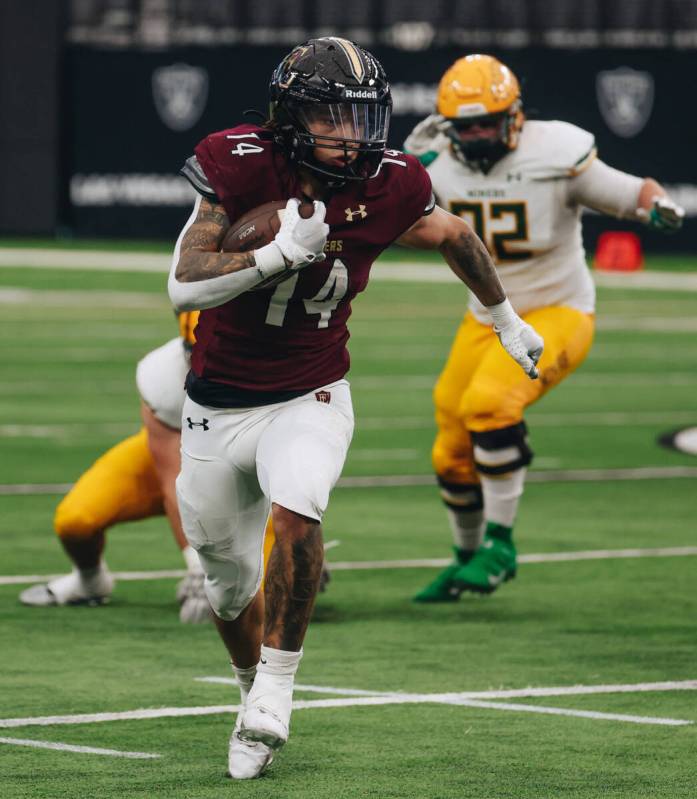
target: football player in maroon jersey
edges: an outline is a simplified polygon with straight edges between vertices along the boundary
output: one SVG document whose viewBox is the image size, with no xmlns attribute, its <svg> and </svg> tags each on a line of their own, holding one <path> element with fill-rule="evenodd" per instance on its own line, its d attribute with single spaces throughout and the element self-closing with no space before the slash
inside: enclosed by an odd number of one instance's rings
<svg viewBox="0 0 697 799">
<path fill-rule="evenodd" d="M 242 125 L 205 137 L 182 170 L 198 192 L 195 208 L 178 240 L 169 281 L 171 302 L 180 310 L 201 309 L 183 413 L 182 470 L 176 484 L 186 537 L 198 552 L 206 574 L 206 591 L 241 689 L 243 707 L 231 735 L 229 773 L 239 779 L 259 776 L 288 737 L 294 678 L 320 578 L 323 552 L 320 522 L 332 488 L 340 474 L 353 431 L 353 415 L 346 373 L 349 367 L 347 322 L 353 298 L 366 287 L 372 262 L 393 242 L 440 251 L 449 266 L 489 309 L 502 345 L 533 379 L 543 340 L 513 312 L 485 247 L 464 221 L 435 206 L 429 177 L 416 158 L 385 148 L 392 100 L 384 70 L 371 54 L 346 40 L 328 36 L 297 47 L 278 65 L 271 82 L 270 119 L 262 126 Z M 274 240 L 249 253 L 222 253 L 219 249 L 232 222 L 266 202 L 288 200 L 282 224 Z M 263 595 L 260 587 L 264 526 L 270 512 L 276 533 Z M 315 202 L 311 218 L 300 218 L 300 197 Z"/>
</svg>

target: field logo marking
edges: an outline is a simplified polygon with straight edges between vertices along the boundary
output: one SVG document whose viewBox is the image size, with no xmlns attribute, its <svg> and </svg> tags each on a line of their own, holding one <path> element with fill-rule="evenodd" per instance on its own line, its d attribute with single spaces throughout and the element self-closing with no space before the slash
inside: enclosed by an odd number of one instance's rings
<svg viewBox="0 0 697 799">
<path fill-rule="evenodd" d="M 37 740 L 0 737 L 0 744 L 4 744 L 46 749 L 70 752 L 84 754 L 92 754 L 133 759 L 155 759 L 163 757 L 159 754 L 140 752 L 133 752 L 93 747 L 74 745 L 62 743 Z"/>
<path fill-rule="evenodd" d="M 659 691 L 697 690 L 697 679 L 672 682 L 518 689 L 495 691 L 428 693 L 382 692 L 348 688 L 298 684 L 295 690 L 313 693 L 336 693 L 344 696 L 313 700 L 297 700 L 292 703 L 295 710 L 308 709 L 431 703 L 477 707 L 489 709 L 570 716 L 598 720 L 608 720 L 632 723 L 667 726 L 682 726 L 694 724 L 692 720 L 620 714 L 521 704 L 513 704 L 485 700 L 516 697 L 562 696 Z M 118 712 L 0 719 L 0 728 L 12 728 L 34 726 L 77 725 L 125 720 L 135 720 L 229 714 L 236 713 L 243 707 L 238 704 L 189 707 L 146 708 Z M 196 679 L 203 682 L 226 684 L 234 684 L 233 678 L 205 677 Z"/>
</svg>

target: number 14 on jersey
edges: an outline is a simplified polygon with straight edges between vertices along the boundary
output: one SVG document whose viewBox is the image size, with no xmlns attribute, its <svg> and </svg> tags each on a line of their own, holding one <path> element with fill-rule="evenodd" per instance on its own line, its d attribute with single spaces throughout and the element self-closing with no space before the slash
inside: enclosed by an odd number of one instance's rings
<svg viewBox="0 0 697 799">
<path fill-rule="evenodd" d="M 335 259 L 326 281 L 314 297 L 303 300 L 305 310 L 308 315 L 319 314 L 319 319 L 317 325 L 318 329 L 327 328 L 332 314 L 348 291 L 348 272 L 345 264 L 339 259 Z M 290 278 L 277 286 L 271 297 L 265 323 L 271 325 L 283 327 L 288 304 L 295 290 L 298 280 L 299 274 L 297 273 Z"/>
</svg>

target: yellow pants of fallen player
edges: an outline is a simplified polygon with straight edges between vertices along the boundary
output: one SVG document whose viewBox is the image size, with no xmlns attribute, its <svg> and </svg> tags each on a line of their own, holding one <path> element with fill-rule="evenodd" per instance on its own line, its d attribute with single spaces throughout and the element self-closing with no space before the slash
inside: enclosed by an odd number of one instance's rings
<svg viewBox="0 0 697 799">
<path fill-rule="evenodd" d="M 539 364 L 540 378 L 531 381 L 503 349 L 491 327 L 480 323 L 468 312 L 461 323 L 452 346 L 447 363 L 436 384 L 434 398 L 438 431 L 432 454 L 434 468 L 439 477 L 447 483 L 468 484 L 479 482 L 473 459 L 470 432 L 482 433 L 509 427 L 522 422 L 524 410 L 560 382 L 582 363 L 591 347 L 594 330 L 594 316 L 565 306 L 543 307 L 522 316 L 544 338 L 544 352 Z"/>
<path fill-rule="evenodd" d="M 154 463 L 148 447 L 146 430 L 142 428 L 138 433 L 117 444 L 96 460 L 92 466 L 82 475 L 57 507 L 54 519 L 54 528 L 60 537 L 87 538 L 118 523 L 138 520 L 164 514 L 163 498 Z M 264 564 L 266 564 L 274 541 L 273 528 L 269 519 L 264 544 Z"/>
</svg>

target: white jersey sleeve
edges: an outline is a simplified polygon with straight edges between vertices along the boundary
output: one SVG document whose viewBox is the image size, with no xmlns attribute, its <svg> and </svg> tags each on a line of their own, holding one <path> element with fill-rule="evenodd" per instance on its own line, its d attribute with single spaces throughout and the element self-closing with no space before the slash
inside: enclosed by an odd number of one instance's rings
<svg viewBox="0 0 697 799">
<path fill-rule="evenodd" d="M 185 398 L 184 384 L 189 368 L 189 357 L 182 338 L 178 337 L 149 353 L 138 363 L 136 371 L 136 383 L 141 398 L 159 420 L 171 428 L 181 429 L 182 411 Z"/>
<path fill-rule="evenodd" d="M 582 205 L 612 216 L 623 218 L 636 218 L 639 195 L 643 182 L 641 178 L 625 173 L 611 167 L 596 158 L 585 170 L 568 181 L 568 195 L 570 204 Z"/>
</svg>

